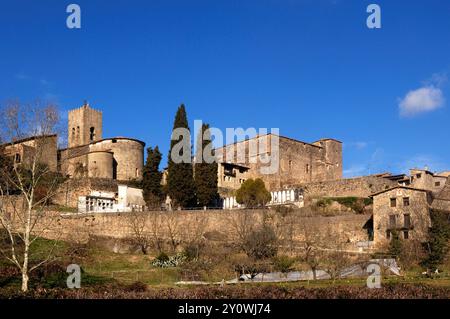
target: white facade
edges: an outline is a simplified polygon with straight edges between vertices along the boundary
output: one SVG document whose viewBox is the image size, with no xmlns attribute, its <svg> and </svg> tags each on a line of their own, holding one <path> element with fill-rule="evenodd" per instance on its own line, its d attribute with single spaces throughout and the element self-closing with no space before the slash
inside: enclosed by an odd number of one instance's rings
<svg viewBox="0 0 450 319">
<path fill-rule="evenodd" d="M 86 196 L 80 196 L 78 200 L 78 213 L 97 212 L 122 212 L 143 211 L 145 207 L 145 202 L 143 198 L 143 193 L 142 189 L 126 186 L 128 185 L 118 185 L 118 193 L 111 192 L 91 191 L 90 195 Z"/>
<path fill-rule="evenodd" d="M 270 192 L 271 194 L 271 201 L 266 206 L 271 206 L 291 204 L 296 206 L 300 208 L 304 206 L 304 201 L 303 192 L 301 189 L 294 188 L 290 189 L 285 189 L 277 191 Z M 227 197 L 223 199 L 223 209 L 235 209 L 244 208 L 243 205 L 237 204 L 236 197 Z"/>
</svg>

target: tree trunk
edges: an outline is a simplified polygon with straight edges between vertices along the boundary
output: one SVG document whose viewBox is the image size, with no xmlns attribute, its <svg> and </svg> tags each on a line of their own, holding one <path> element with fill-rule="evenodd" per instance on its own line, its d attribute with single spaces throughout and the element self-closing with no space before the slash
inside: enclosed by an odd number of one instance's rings
<svg viewBox="0 0 450 319">
<path fill-rule="evenodd" d="M 27 292 L 28 290 L 28 285 L 29 277 L 27 271 L 28 270 L 23 270 L 22 273 L 22 286 L 21 288 L 22 292 Z"/>
</svg>

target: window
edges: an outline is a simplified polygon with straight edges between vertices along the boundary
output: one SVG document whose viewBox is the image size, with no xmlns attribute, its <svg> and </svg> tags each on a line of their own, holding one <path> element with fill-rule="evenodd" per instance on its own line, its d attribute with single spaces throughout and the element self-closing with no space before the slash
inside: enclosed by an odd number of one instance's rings
<svg viewBox="0 0 450 319">
<path fill-rule="evenodd" d="M 140 169 L 136 168 L 135 173 L 135 177 L 138 178 L 139 176 L 139 170 Z"/>
<path fill-rule="evenodd" d="M 419 180 L 422 176 L 422 174 L 418 174 L 416 175 Z"/>
<path fill-rule="evenodd" d="M 72 130 L 72 140 L 76 139 L 75 138 L 75 127 L 73 127 Z"/>
<path fill-rule="evenodd" d="M 288 165 L 289 165 L 289 169 L 291 169 L 292 165 L 292 160 L 289 160 Z"/>
<path fill-rule="evenodd" d="M 403 206 L 406 206 L 404 207 L 410 206 L 410 201 L 409 197 L 405 197 L 404 199 L 403 197 Z"/>
<path fill-rule="evenodd" d="M 404 217 L 404 228 L 410 228 L 411 226 L 411 216 L 409 214 L 405 214 Z"/>
<path fill-rule="evenodd" d="M 404 239 L 409 239 L 409 231 L 404 231 L 403 234 Z"/>
<path fill-rule="evenodd" d="M 17 163 L 21 163 L 21 155 L 18 153 L 16 153 L 15 156 L 15 162 Z"/>
<path fill-rule="evenodd" d="M 389 228 L 391 229 L 395 229 L 396 227 L 396 216 L 394 215 L 390 215 L 389 218 Z"/>
<path fill-rule="evenodd" d="M 435 182 L 435 187 L 440 187 L 441 185 L 441 183 L 439 182 Z"/>
<path fill-rule="evenodd" d="M 386 237 L 387 239 L 391 239 L 391 233 L 388 229 L 386 232 Z"/>
<path fill-rule="evenodd" d="M 390 207 L 395 207 L 397 206 L 397 202 L 396 198 L 391 198 L 390 201 Z"/>
<path fill-rule="evenodd" d="M 94 141 L 95 137 L 95 129 L 96 128 L 92 127 L 90 129 L 90 141 Z"/>
<path fill-rule="evenodd" d="M 310 171 L 310 165 L 308 164 L 306 164 L 306 173 L 309 173 Z"/>
</svg>

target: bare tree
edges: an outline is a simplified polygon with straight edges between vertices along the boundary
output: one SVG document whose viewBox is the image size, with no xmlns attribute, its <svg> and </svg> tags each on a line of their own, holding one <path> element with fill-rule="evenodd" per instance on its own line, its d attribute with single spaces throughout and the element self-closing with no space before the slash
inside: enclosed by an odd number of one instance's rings
<svg viewBox="0 0 450 319">
<path fill-rule="evenodd" d="M 303 237 L 300 246 L 300 259 L 308 265 L 313 273 L 313 279 L 316 280 L 317 278 L 317 271 L 319 267 L 323 261 L 323 251 L 321 245 L 323 241 L 322 235 L 318 228 L 317 221 L 314 217 L 304 218 L 301 224 L 301 228 L 300 232 Z"/>
<path fill-rule="evenodd" d="M 187 216 L 186 220 L 186 224 L 184 225 L 182 237 L 185 244 L 185 248 L 191 256 L 191 257 L 198 258 L 200 254 L 200 250 L 202 249 L 204 242 L 204 234 L 209 222 L 207 213 L 191 213 L 190 212 L 191 216 Z"/>
<path fill-rule="evenodd" d="M 132 240 L 141 250 L 143 254 L 147 254 L 153 244 L 160 252 L 162 249 L 162 241 L 160 232 L 161 226 L 161 217 L 159 213 L 151 211 L 147 211 L 145 212 L 133 212 L 127 213 L 126 217 L 128 226 L 131 232 Z"/>
<path fill-rule="evenodd" d="M 3 140 L 8 142 L 0 146 L 0 152 L 5 162 L 0 169 L 0 221 L 9 239 L 9 249 L 1 251 L 2 255 L 20 270 L 22 278 L 22 284 L 21 288 L 24 293 L 28 290 L 30 273 L 51 260 L 53 255 L 53 246 L 44 258 L 37 261 L 32 258 L 33 245 L 51 226 L 55 219 L 46 214 L 51 199 L 56 193 L 61 179 L 56 172 L 56 148 L 57 143 L 55 134 L 59 124 L 59 113 L 56 106 L 37 102 L 27 105 L 16 102 L 11 102 L 2 108 L 0 128 Z M 49 151 L 54 146 L 55 158 L 51 159 Z"/>
<path fill-rule="evenodd" d="M 254 211 L 250 210 L 240 210 L 238 211 L 232 212 L 229 216 L 228 220 L 230 225 L 233 230 L 235 237 L 235 242 L 241 250 L 245 251 L 245 245 L 248 237 L 251 232 L 258 226 L 256 217 Z"/>
<path fill-rule="evenodd" d="M 177 247 L 180 243 L 179 236 L 180 234 L 179 219 L 177 216 L 177 214 L 171 211 L 169 211 L 164 214 L 164 218 L 167 231 L 167 235 L 173 252 L 175 252 Z"/>
</svg>

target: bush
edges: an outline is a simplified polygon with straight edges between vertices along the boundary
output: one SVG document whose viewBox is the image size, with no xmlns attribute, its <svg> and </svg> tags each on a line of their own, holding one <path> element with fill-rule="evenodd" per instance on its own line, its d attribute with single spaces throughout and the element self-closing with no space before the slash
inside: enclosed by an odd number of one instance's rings
<svg viewBox="0 0 450 319">
<path fill-rule="evenodd" d="M 204 244 L 200 242 L 196 243 L 191 243 L 184 247 L 184 254 L 188 261 L 189 260 L 195 260 L 199 258 L 201 252 L 204 247 Z"/>
<path fill-rule="evenodd" d="M 277 245 L 278 240 L 276 235 L 274 231 L 269 225 L 264 225 L 258 229 L 251 232 L 246 236 L 244 243 L 244 250 L 248 256 L 257 260 L 274 257 L 277 253 L 278 248 Z"/>
<path fill-rule="evenodd" d="M 294 270 L 293 264 L 294 266 L 296 259 L 288 256 L 279 256 L 275 258 L 274 259 L 274 265 L 276 270 L 283 273 L 287 273 Z"/>
<path fill-rule="evenodd" d="M 402 251 L 402 240 L 401 240 L 397 231 L 392 231 L 391 236 L 392 236 L 391 240 L 389 244 L 388 252 L 392 257 L 397 258 L 401 255 Z"/>
<path fill-rule="evenodd" d="M 254 180 L 250 179 L 246 180 L 236 192 L 236 200 L 239 204 L 243 204 L 246 208 L 264 207 L 271 199 L 271 194 L 266 188 L 264 182 L 258 178 Z"/>
<path fill-rule="evenodd" d="M 331 197 L 329 198 L 323 198 L 317 201 L 316 203 L 316 207 L 321 208 L 323 209 L 332 204 L 333 201 L 339 203 L 339 204 L 351 209 L 355 212 L 359 214 L 363 214 L 365 211 L 365 207 L 372 204 L 373 200 L 369 198 L 349 197 Z"/>
<path fill-rule="evenodd" d="M 197 259 L 195 260 L 187 261 L 187 262 L 183 264 L 183 266 L 181 270 L 182 277 L 186 280 L 203 280 L 207 274 L 211 271 L 212 266 L 210 262 L 207 260 L 201 259 Z"/>
<path fill-rule="evenodd" d="M 275 211 L 281 215 L 283 218 L 294 211 L 293 207 L 286 205 L 278 205 L 275 207 Z"/>
<path fill-rule="evenodd" d="M 160 252 L 160 254 L 156 257 L 156 261 L 157 260 L 161 262 L 165 262 L 169 260 L 169 256 L 164 252 Z"/>
</svg>

